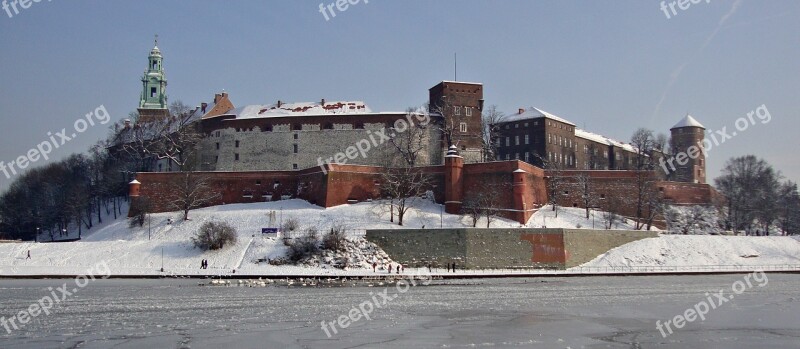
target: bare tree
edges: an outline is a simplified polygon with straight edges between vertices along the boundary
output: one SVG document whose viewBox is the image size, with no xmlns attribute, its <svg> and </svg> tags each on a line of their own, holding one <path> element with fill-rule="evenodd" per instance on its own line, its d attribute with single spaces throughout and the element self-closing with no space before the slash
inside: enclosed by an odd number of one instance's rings
<svg viewBox="0 0 800 349">
<path fill-rule="evenodd" d="M 777 218 L 780 176 L 767 162 L 752 155 L 729 159 L 722 171 L 722 175 L 715 179 L 716 187 L 728 200 L 726 229 L 751 231 L 755 226 L 768 232 Z"/>
<path fill-rule="evenodd" d="M 585 218 L 590 218 L 590 209 L 597 205 L 598 197 L 594 190 L 594 182 L 591 176 L 588 173 L 584 172 L 579 174 L 575 177 L 575 186 L 577 190 L 580 194 L 582 203 L 585 209 Z"/>
<path fill-rule="evenodd" d="M 507 193 L 511 188 L 506 184 L 497 183 L 492 181 L 485 181 L 479 187 L 473 188 L 466 193 L 462 207 L 462 212 L 468 214 L 472 220 L 472 226 L 476 227 L 480 218 L 486 218 L 486 227 L 490 228 L 491 222 L 497 217 L 500 210 L 501 201 L 503 193 Z"/>
<path fill-rule="evenodd" d="M 204 207 L 212 203 L 220 195 L 218 190 L 211 185 L 209 176 L 193 172 L 182 172 L 169 182 L 172 195 L 169 204 L 175 209 L 183 211 L 183 219 L 188 220 L 189 211 L 197 208 Z"/>
<path fill-rule="evenodd" d="M 195 156 L 198 144 L 203 138 L 200 127 L 200 123 L 191 118 L 193 110 L 179 101 L 171 103 L 170 110 L 171 116 L 164 119 L 138 123 L 131 127 L 122 129 L 117 136 L 116 142 L 130 157 L 147 165 L 159 160 L 165 160 L 176 166 L 178 171 L 192 170 L 195 165 Z"/>
<path fill-rule="evenodd" d="M 635 200 L 636 213 L 635 220 L 635 229 L 639 230 L 645 227 L 649 230 L 655 217 L 660 210 L 661 197 L 660 193 L 656 190 L 655 184 L 657 179 L 654 175 L 655 164 L 653 161 L 656 142 L 653 132 L 651 130 L 640 128 L 632 136 L 631 143 L 635 150 L 635 167 L 634 169 L 636 177 Z"/>
<path fill-rule="evenodd" d="M 555 217 L 558 217 L 558 198 L 565 185 L 564 175 L 562 165 L 557 161 L 552 161 L 539 156 L 538 154 L 534 153 L 534 156 L 542 163 L 547 175 L 546 179 L 548 198 L 548 202 L 552 207 L 552 211 L 555 212 Z"/>
<path fill-rule="evenodd" d="M 498 155 L 498 146 L 501 136 L 500 126 L 498 124 L 504 121 L 505 117 L 503 113 L 498 111 L 496 105 L 491 105 L 482 115 L 482 132 L 483 154 L 483 160 L 486 162 L 499 160 Z"/>
<path fill-rule="evenodd" d="M 407 108 L 407 118 L 397 120 L 391 129 L 391 135 L 390 142 L 406 165 L 412 167 L 416 165 L 419 157 L 428 147 L 429 122 L 430 117 L 424 109 L 420 108 Z"/>
<path fill-rule="evenodd" d="M 780 229 L 783 235 L 791 235 L 797 233 L 800 226 L 800 195 L 797 184 L 791 181 L 786 181 L 781 186 L 779 196 L 779 205 L 782 209 L 781 216 L 779 220 Z"/>
<path fill-rule="evenodd" d="M 421 198 L 431 185 L 431 178 L 417 169 L 409 166 L 397 168 L 385 168 L 381 174 L 381 191 L 389 201 L 389 207 L 392 217 L 392 222 L 396 212 L 399 225 L 403 225 L 405 215 L 414 205 L 417 200 L 421 200 Z"/>
</svg>

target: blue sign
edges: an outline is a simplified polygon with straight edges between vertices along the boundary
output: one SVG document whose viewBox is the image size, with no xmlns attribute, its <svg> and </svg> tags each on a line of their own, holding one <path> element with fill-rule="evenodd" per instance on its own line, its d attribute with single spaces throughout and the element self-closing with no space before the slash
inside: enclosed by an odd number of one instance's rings
<svg viewBox="0 0 800 349">
<path fill-rule="evenodd" d="M 278 232 L 278 228 L 262 228 L 262 234 L 277 234 Z"/>
</svg>

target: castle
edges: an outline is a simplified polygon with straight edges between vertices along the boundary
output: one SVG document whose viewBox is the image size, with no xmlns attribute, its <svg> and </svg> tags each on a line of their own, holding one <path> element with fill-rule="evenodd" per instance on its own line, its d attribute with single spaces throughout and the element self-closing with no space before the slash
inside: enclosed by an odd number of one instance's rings
<svg viewBox="0 0 800 349">
<path fill-rule="evenodd" d="M 328 101 L 288 103 L 279 100 L 270 104 L 235 107 L 226 91 L 216 94 L 212 102 L 199 104 L 188 118 L 200 124 L 203 136 L 198 146 L 196 170 L 208 176 L 223 193 L 213 204 L 253 202 L 300 198 L 325 207 L 380 198 L 380 174 L 383 168 L 410 165 L 434 178 L 432 188 L 437 201 L 445 203 L 448 213 L 460 213 L 466 196 L 488 181 L 507 184 L 512 195 L 504 196 L 498 208 L 502 215 L 525 224 L 532 213 L 550 201 L 545 187 L 554 169 L 567 179 L 586 173 L 595 181 L 599 198 L 631 191 L 636 177 L 635 159 L 639 151 L 632 145 L 580 129 L 572 122 L 537 108 L 522 108 L 489 126 L 497 131 L 490 148 L 484 138 L 484 86 L 479 83 L 443 81 L 430 88 L 428 109 L 405 112 L 374 112 L 362 101 Z M 663 179 L 654 183 L 667 202 L 675 204 L 710 204 L 717 193 L 705 182 L 705 159 L 700 157 L 680 166 L 672 174 L 652 172 L 652 176 Z M 140 124 L 168 117 L 163 56 L 156 45 L 149 55 L 139 107 Z M 411 163 L 405 163 L 392 142 L 372 142 L 374 148 L 357 156 L 339 159 L 335 155 L 377 135 L 395 135 L 401 133 L 397 124 L 415 114 L 431 118 L 428 127 L 417 129 L 418 154 Z M 148 196 L 159 210 L 166 210 L 167 183 L 176 170 L 162 161 L 149 172 L 137 173 L 137 181 L 131 190 L 133 197 Z M 671 130 L 673 152 L 677 153 L 702 142 L 706 129 L 688 114 Z M 574 191 L 564 190 L 556 201 L 565 206 L 582 206 Z"/>
</svg>

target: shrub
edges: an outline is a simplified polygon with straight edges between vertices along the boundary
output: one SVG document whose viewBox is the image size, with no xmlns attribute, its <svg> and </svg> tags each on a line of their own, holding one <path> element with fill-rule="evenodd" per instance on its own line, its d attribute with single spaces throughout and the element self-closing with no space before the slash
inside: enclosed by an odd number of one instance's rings
<svg viewBox="0 0 800 349">
<path fill-rule="evenodd" d="M 152 206 L 150 201 L 148 197 L 143 196 L 131 201 L 132 203 L 129 210 L 130 210 L 129 227 L 133 228 L 138 227 L 143 227 L 146 222 L 147 215 L 151 212 Z"/>
<path fill-rule="evenodd" d="M 338 225 L 331 228 L 330 232 L 324 237 L 323 242 L 323 249 L 327 250 L 336 251 L 346 251 L 346 238 L 345 229 Z"/>
<path fill-rule="evenodd" d="M 281 227 L 281 231 L 284 232 L 294 232 L 294 231 L 299 229 L 299 223 L 296 219 L 290 218 L 285 221 Z"/>
<path fill-rule="evenodd" d="M 237 238 L 236 230 L 226 222 L 207 222 L 202 225 L 196 236 L 192 239 L 195 245 L 196 246 L 204 250 L 217 250 L 223 248 L 225 245 L 235 243 Z"/>
<path fill-rule="evenodd" d="M 316 229 L 312 227 L 308 229 L 304 236 L 294 239 L 289 246 L 289 252 L 288 257 L 290 261 L 297 262 L 320 251 L 319 244 L 319 235 Z"/>
</svg>

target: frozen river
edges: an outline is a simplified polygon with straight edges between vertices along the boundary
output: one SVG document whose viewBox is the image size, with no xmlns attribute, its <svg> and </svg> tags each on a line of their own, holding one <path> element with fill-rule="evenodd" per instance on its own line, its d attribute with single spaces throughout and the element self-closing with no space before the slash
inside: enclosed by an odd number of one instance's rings
<svg viewBox="0 0 800 349">
<path fill-rule="evenodd" d="M 0 348 L 445 348 L 800 348 L 800 275 L 769 274 L 767 282 L 742 275 L 506 279 L 463 280 L 411 287 L 403 294 L 394 287 L 291 288 L 199 287 L 198 280 L 96 280 L 72 292 L 76 280 L 0 280 L 0 313 L 11 332 L 0 326 Z M 676 328 L 675 318 L 689 309 L 709 300 L 720 303 L 703 315 L 706 320 L 678 321 L 682 328 Z M 29 306 L 54 293 L 64 300 L 46 313 Z M 737 285 L 744 292 L 725 302 L 712 298 L 721 288 L 729 299 Z M 656 322 L 673 321 L 669 330 L 656 328 Z M 66 282 L 69 296 L 56 289 Z M 386 289 L 389 301 L 378 295 Z M 327 330 L 322 329 L 321 321 L 327 322 Z"/>
</svg>

